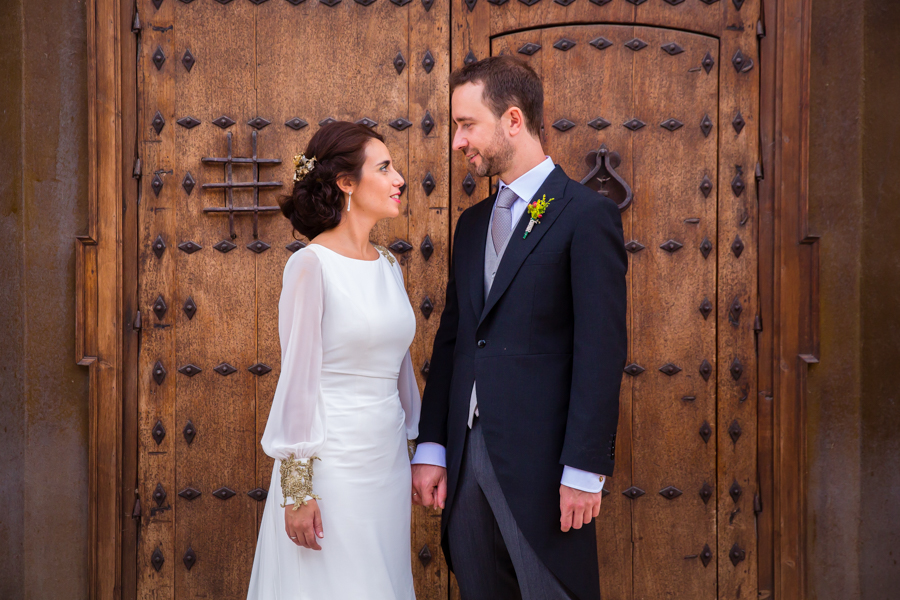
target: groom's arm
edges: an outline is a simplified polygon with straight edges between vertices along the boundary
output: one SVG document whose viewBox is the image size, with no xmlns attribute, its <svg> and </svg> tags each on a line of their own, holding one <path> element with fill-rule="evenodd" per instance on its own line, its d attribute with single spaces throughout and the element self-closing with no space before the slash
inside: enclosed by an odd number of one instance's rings
<svg viewBox="0 0 900 600">
<path fill-rule="evenodd" d="M 584 208 L 579 215 L 570 250 L 571 277 L 574 317 L 573 372 L 568 418 L 560 464 L 592 473 L 613 474 L 614 460 L 611 450 L 618 422 L 620 384 L 627 354 L 626 287 L 627 255 L 625 251 L 620 212 L 615 203 L 607 198 L 582 200 Z"/>
</svg>

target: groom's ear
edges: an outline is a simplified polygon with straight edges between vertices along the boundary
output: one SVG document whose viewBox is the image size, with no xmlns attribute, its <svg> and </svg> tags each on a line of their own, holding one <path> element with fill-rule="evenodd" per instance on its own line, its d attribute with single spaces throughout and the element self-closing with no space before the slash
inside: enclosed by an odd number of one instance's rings
<svg viewBox="0 0 900 600">
<path fill-rule="evenodd" d="M 505 113 L 506 120 L 508 121 L 508 131 L 511 137 L 517 136 L 523 131 L 527 131 L 525 119 L 521 109 L 516 106 L 511 106 Z"/>
</svg>

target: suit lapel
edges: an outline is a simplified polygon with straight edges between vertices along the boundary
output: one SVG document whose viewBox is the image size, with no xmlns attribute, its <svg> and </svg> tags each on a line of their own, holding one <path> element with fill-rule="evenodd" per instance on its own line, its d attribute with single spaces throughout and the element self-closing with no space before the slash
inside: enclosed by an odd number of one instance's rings
<svg viewBox="0 0 900 600">
<path fill-rule="evenodd" d="M 503 256 L 486 302 L 480 314 L 479 326 L 509 286 L 524 261 L 548 230 L 569 201 L 564 195 L 566 184 L 570 180 L 558 164 L 541 186 L 533 198 L 527 200 L 530 204 L 535 198 L 541 198 L 545 195 L 549 198 L 553 198 L 539 224 L 535 225 L 528 237 L 523 239 L 525 231 L 531 217 L 526 209 L 513 231 Z M 479 272 L 480 285 L 478 289 L 483 297 L 484 246 L 487 233 L 487 223 L 482 231 L 481 248 L 481 268 Z M 490 209 L 487 214 L 487 221 L 490 221 Z"/>
<path fill-rule="evenodd" d="M 466 266 L 468 276 L 470 295 L 474 311 L 476 316 L 481 315 L 485 304 L 484 292 L 485 246 L 493 205 L 497 194 L 493 194 L 484 201 L 474 207 L 475 214 L 473 216 L 475 226 L 472 228 L 474 239 L 469 242 L 474 249 L 471 253 L 471 258 Z"/>
</svg>

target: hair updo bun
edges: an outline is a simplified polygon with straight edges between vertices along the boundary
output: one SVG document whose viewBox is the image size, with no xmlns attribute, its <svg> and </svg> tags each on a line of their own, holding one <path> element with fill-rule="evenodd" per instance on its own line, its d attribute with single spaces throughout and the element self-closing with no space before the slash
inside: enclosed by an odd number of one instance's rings
<svg viewBox="0 0 900 600">
<path fill-rule="evenodd" d="M 294 182 L 292 194 L 281 199 L 280 206 L 282 212 L 290 221 L 296 231 L 310 239 L 340 224 L 344 203 L 344 195 L 336 181 L 341 177 L 347 176 L 354 181 L 359 181 L 362 168 L 365 162 L 365 149 L 371 138 L 384 142 L 384 137 L 365 126 L 345 121 L 337 121 L 322 126 L 309 141 L 304 154 L 309 159 L 316 157 L 315 167 L 302 180 Z"/>
</svg>

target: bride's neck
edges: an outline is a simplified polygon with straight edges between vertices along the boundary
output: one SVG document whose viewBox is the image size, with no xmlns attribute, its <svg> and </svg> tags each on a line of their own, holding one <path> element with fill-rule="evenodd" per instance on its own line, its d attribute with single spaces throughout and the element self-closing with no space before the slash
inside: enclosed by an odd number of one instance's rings
<svg viewBox="0 0 900 600">
<path fill-rule="evenodd" d="M 319 241 L 324 241 L 330 246 L 337 246 L 333 249 L 340 250 L 342 254 L 356 258 L 369 259 L 373 251 L 370 241 L 371 232 L 376 223 L 361 213 L 353 215 L 352 208 L 350 212 L 344 211 L 340 224 L 331 230 L 322 234 Z"/>
</svg>

